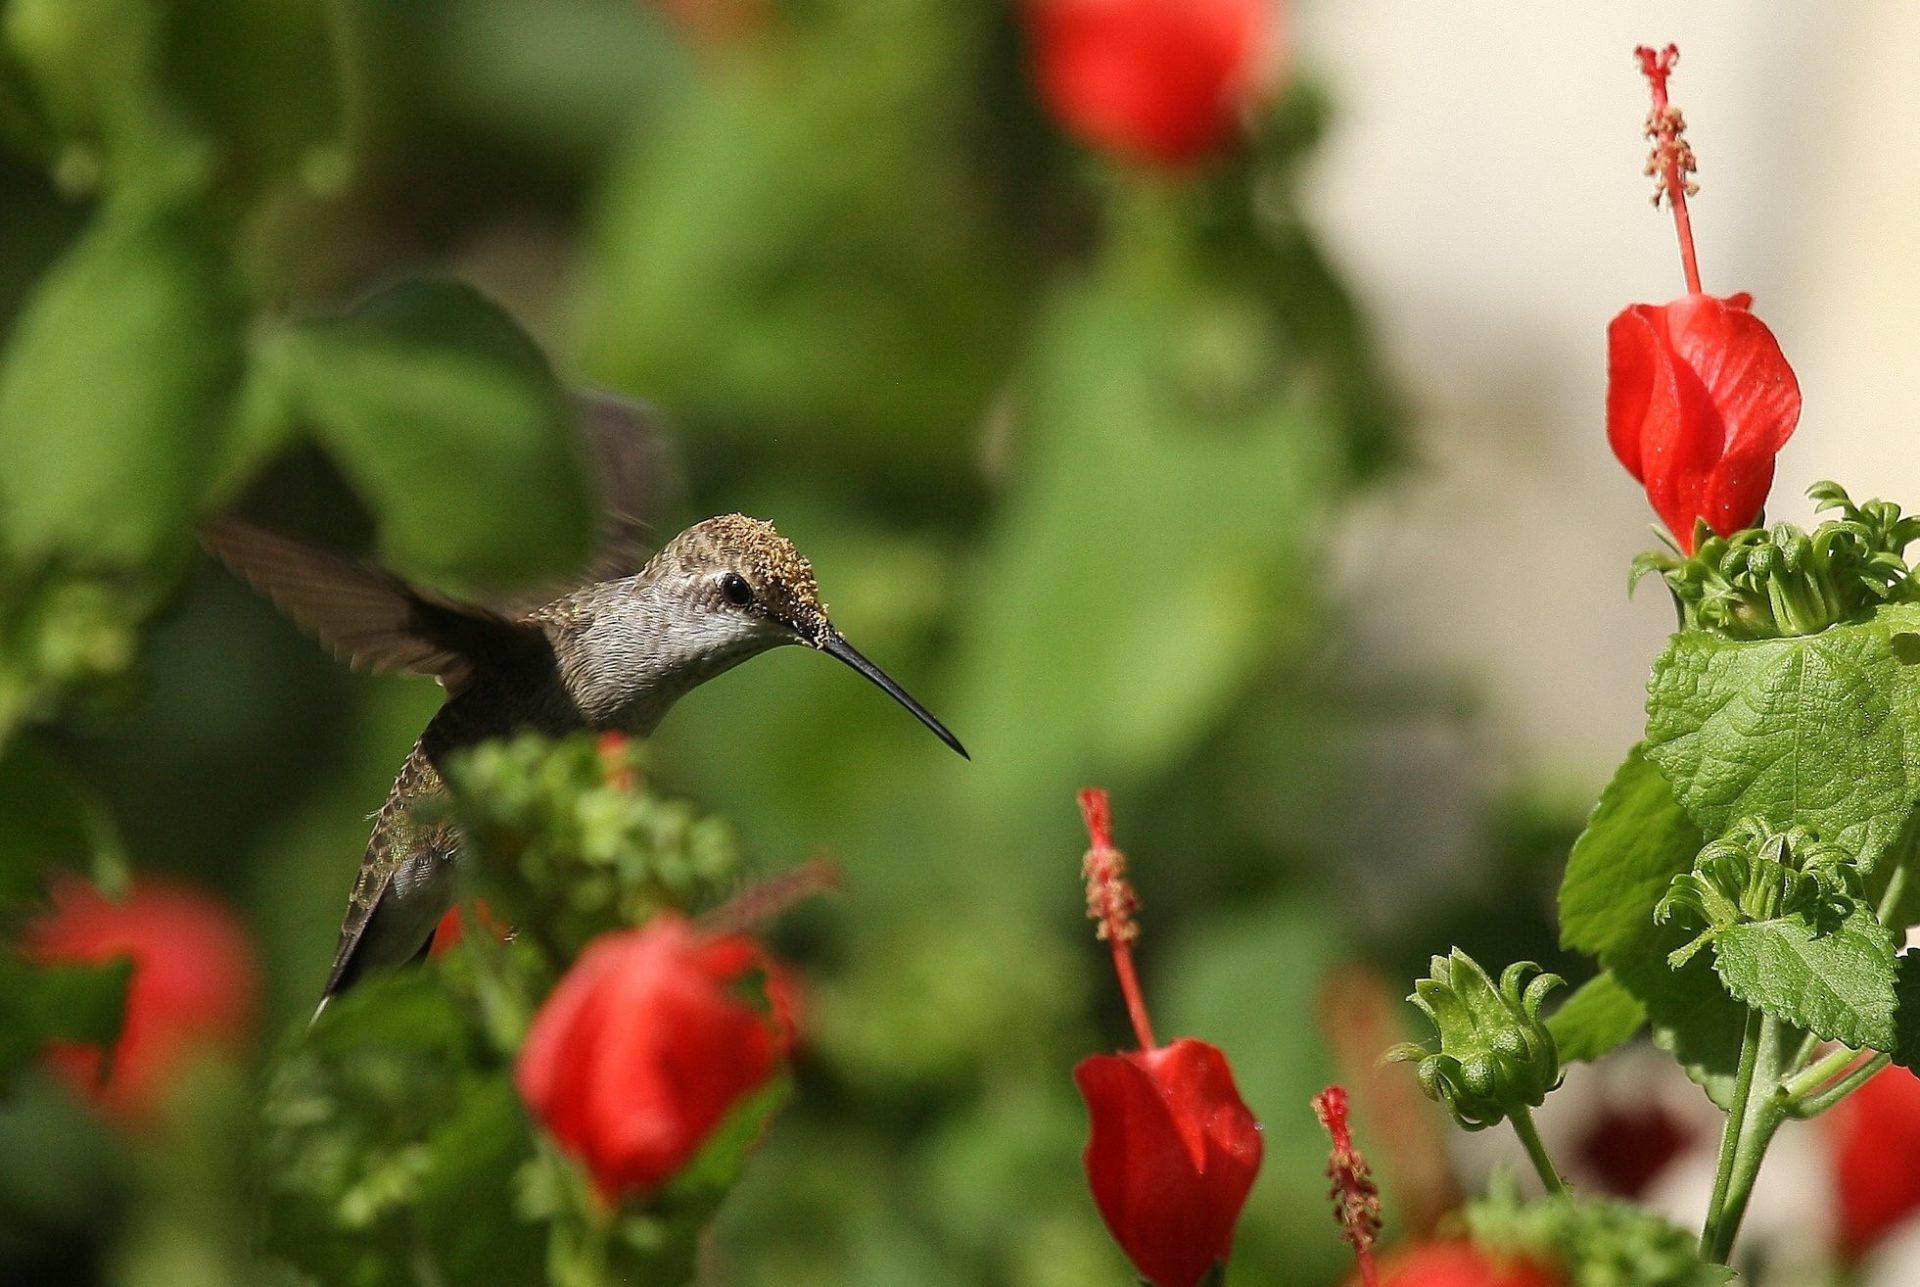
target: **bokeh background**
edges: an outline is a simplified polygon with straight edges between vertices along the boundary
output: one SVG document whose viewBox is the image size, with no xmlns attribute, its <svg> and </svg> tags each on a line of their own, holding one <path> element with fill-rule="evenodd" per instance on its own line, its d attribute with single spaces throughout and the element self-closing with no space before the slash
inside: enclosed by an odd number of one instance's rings
<svg viewBox="0 0 1920 1287">
<path fill-rule="evenodd" d="M 1267 1161 L 1240 1228 L 1236 1282 L 1336 1282 L 1348 1263 L 1324 1207 L 1324 1146 L 1306 1097 L 1336 1075 L 1354 1081 L 1395 1227 L 1418 1228 L 1501 1150 L 1456 1145 L 1368 1062 L 1405 1019 L 1392 1003 L 1431 950 L 1558 962 L 1550 915 L 1562 857 L 1600 783 L 1639 731 L 1644 674 L 1672 621 L 1660 596 L 1623 590 L 1651 515 L 1603 442 L 1603 325 L 1623 305 L 1681 291 L 1670 225 L 1648 208 L 1635 43 L 1677 41 L 1687 53 L 1674 88 L 1702 163 L 1695 221 L 1709 291 L 1752 290 L 1808 393 L 1802 431 L 1781 459 L 1775 514 L 1805 518 L 1799 487 L 1831 475 L 1860 494 L 1920 495 L 1908 434 L 1920 405 L 1907 300 L 1920 198 L 1910 86 L 1920 18 L 1903 7 L 1288 3 L 1274 89 L 1244 150 L 1177 180 L 1115 162 L 1066 138 L 1035 96 L 1016 9 L 925 1 L 344 0 L 237 17 L 245 5 L 182 6 L 232 36 L 243 75 L 195 99 L 216 133 L 244 119 L 250 144 L 282 167 L 227 246 L 262 318 L 329 317 L 404 274 L 442 274 L 477 286 L 540 341 L 561 378 L 649 399 L 672 423 L 678 487 L 659 527 L 735 509 L 771 518 L 812 557 L 840 627 L 956 729 L 975 757 L 963 764 L 851 675 L 799 650 L 774 654 L 689 697 L 653 742 L 657 778 L 728 815 L 763 871 L 830 854 L 846 888 L 791 915 L 776 937 L 809 978 L 809 1038 L 792 1100 L 721 1216 L 705 1277 L 734 1284 L 1098 1284 L 1125 1276 L 1083 1187 L 1073 1060 L 1127 1041 L 1109 969 L 1082 916 L 1076 788 L 1107 785 L 1146 908 L 1141 960 L 1159 1028 L 1221 1043 L 1266 1131 Z M 96 799 L 134 866 L 197 880 L 240 908 L 268 962 L 263 1046 L 304 1022 L 325 970 L 371 811 L 440 694 L 430 682 L 352 676 L 181 540 L 150 556 L 131 595 L 160 602 L 136 666 L 32 736 Z M 336 443 L 271 418 L 229 461 L 151 460 L 205 500 L 444 582 L 482 585 L 505 570 L 488 530 L 531 534 L 534 562 L 565 563 L 511 481 L 447 494 L 485 438 L 453 438 L 380 490 L 357 485 Z M 4 0 L 12 58 L 75 70 L 51 131 L 9 129 L 0 180 L 0 327 L 116 195 L 76 136 L 165 135 L 165 71 L 94 57 L 132 42 L 142 4 Z M 1790 1179 L 1797 1214 L 1817 1233 L 1826 1202 L 1817 1154 Z M 189 1211 L 138 1236 L 191 1243 L 215 1216 Z M 324 13 L 331 65 L 284 32 Z M 41 432 L 29 449 L 50 476 L 73 445 Z"/>
</svg>

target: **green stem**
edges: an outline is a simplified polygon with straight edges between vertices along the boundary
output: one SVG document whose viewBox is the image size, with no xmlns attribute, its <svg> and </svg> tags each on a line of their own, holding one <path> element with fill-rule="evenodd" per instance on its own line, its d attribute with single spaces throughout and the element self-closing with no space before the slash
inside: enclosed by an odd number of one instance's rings
<svg viewBox="0 0 1920 1287">
<path fill-rule="evenodd" d="M 1782 1097 L 1775 1093 L 1753 1095 L 1755 1082 L 1774 1083 L 1780 1075 L 1778 1024 L 1772 1016 L 1750 1010 L 1745 1029 L 1733 1100 L 1722 1140 L 1714 1188 L 1702 1234 L 1701 1255 L 1712 1263 L 1726 1264 L 1768 1145 L 1784 1114 Z"/>
<path fill-rule="evenodd" d="M 1887 1054 L 1876 1053 L 1815 1094 L 1819 1081 L 1812 1081 L 1801 1093 L 1795 1094 L 1787 1087 L 1783 1087 L 1782 1095 L 1787 1100 L 1786 1111 L 1797 1117 L 1812 1117 L 1824 1112 L 1857 1089 L 1892 1062 Z M 1838 1052 L 1852 1058 L 1859 1053 L 1851 1050 Z"/>
<path fill-rule="evenodd" d="M 1539 1135 L 1529 1108 L 1523 1104 L 1514 1108 L 1510 1115 L 1510 1120 L 1547 1192 L 1551 1196 L 1566 1196 L 1566 1185 L 1551 1160 Z"/>
</svg>

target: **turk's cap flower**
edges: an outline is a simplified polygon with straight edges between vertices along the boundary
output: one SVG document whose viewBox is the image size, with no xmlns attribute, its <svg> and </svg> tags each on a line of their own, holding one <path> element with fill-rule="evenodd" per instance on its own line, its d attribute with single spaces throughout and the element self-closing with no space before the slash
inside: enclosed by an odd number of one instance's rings
<svg viewBox="0 0 1920 1287">
<path fill-rule="evenodd" d="M 1128 160 L 1173 170 L 1191 166 L 1226 143 L 1237 131 L 1247 107 L 1271 87 L 1280 11 L 1274 0 L 1025 0 L 1023 10 L 1035 75 L 1043 101 L 1062 128 L 1084 142 Z"/>
<path fill-rule="evenodd" d="M 1448 956 L 1432 957 L 1430 977 L 1417 981 L 1409 1000 L 1430 1018 L 1438 1035 L 1434 1048 L 1407 1042 L 1387 1052 L 1386 1060 L 1416 1062 L 1419 1085 L 1428 1098 L 1444 1104 L 1461 1127 L 1472 1131 L 1498 1124 L 1518 1108 L 1536 1107 L 1561 1083 L 1561 1072 L 1556 1044 L 1540 1012 L 1545 997 L 1564 980 L 1529 961 L 1509 965 L 1497 984 L 1473 959 L 1457 948 Z"/>
<path fill-rule="evenodd" d="M 1262 1153 L 1261 1127 L 1236 1090 L 1228 1060 L 1214 1045 L 1184 1037 L 1157 1049 L 1087 1057 L 1075 1067 L 1074 1077 L 1089 1111 L 1091 1130 L 1083 1158 L 1096 1204 L 1111 1233 L 1146 1281 L 1157 1287 L 1194 1287 L 1229 1257 L 1236 1222 L 1259 1169 Z"/>
<path fill-rule="evenodd" d="M 120 1036 L 110 1052 L 95 1046 L 61 1042 L 47 1050 L 48 1061 L 68 1081 L 117 1118 L 139 1120 L 154 1111 L 195 1053 L 237 1054 L 253 1032 L 260 995 L 259 962 L 252 940 L 231 912 L 209 895 L 184 883 L 148 876 L 138 877 L 125 900 L 109 899 L 87 881 L 69 875 L 56 881 L 51 890 L 52 911 L 25 926 L 20 945 L 27 958 L 43 964 L 103 964 L 124 956 L 132 963 Z"/>
<path fill-rule="evenodd" d="M 663 1185 L 688 1163 L 733 1109 L 769 1082 L 791 1041 L 793 1008 L 782 974 L 755 940 L 743 934 L 706 934 L 678 916 L 661 915 L 640 929 L 604 935 L 589 945 L 537 1012 L 518 1061 L 515 1078 L 522 1099 L 563 1150 L 582 1161 L 602 1196 L 646 1195 Z M 742 985 L 756 976 L 764 982 L 764 1008 L 740 994 Z"/>
<path fill-rule="evenodd" d="M 1797 379 L 1769 328 L 1751 312 L 1751 297 L 1745 293 L 1724 297 L 1690 293 L 1663 305 L 1633 304 L 1617 315 L 1608 326 L 1607 433 L 1615 456 L 1645 488 L 1649 502 L 1687 553 L 1695 548 L 1697 523 L 1725 537 L 1755 522 L 1765 507 L 1778 455 L 1797 425 L 1802 403 Z"/>
</svg>

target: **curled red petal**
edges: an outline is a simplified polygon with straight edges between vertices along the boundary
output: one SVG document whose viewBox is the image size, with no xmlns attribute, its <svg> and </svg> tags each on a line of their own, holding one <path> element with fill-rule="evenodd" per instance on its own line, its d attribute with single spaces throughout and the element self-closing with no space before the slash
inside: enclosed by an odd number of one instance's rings
<svg viewBox="0 0 1920 1287">
<path fill-rule="evenodd" d="M 1690 550 L 1697 519 L 1724 535 L 1754 522 L 1763 510 L 1774 472 L 1774 460 L 1797 425 L 1802 403 L 1797 381 L 1769 328 L 1749 311 L 1750 297 L 1742 293 L 1724 298 L 1692 293 L 1663 306 L 1633 305 L 1609 324 L 1608 437 L 1616 456 L 1645 487 L 1649 501 L 1682 545 Z"/>
<path fill-rule="evenodd" d="M 1608 375 L 1606 419 L 1609 442 L 1617 458 L 1635 479 L 1644 481 L 1642 455 L 1645 424 L 1655 387 L 1671 382 L 1670 361 L 1664 341 L 1665 320 L 1656 306 L 1640 304 L 1627 307 L 1610 322 L 1608 329 Z"/>
<path fill-rule="evenodd" d="M 1183 1039 L 1153 1051 L 1088 1057 L 1075 1068 L 1075 1078 L 1089 1111 L 1091 1129 L 1084 1160 L 1095 1202 L 1114 1237 L 1142 1275 L 1157 1287 L 1194 1287 L 1215 1263 L 1228 1259 L 1238 1215 L 1259 1169 L 1262 1147 L 1259 1124 L 1238 1095 L 1224 1054 L 1205 1042 Z"/>
<path fill-rule="evenodd" d="M 523 1102 L 559 1144 L 585 1164 L 599 1190 L 608 1197 L 654 1190 L 684 1167 L 729 1112 L 770 1077 L 787 1038 L 779 1020 L 734 993 L 735 985 L 752 971 L 770 975 L 771 963 L 757 943 L 744 935 L 706 936 L 679 917 L 661 916 L 640 930 L 603 936 L 591 943 L 537 1013 L 515 1070 Z"/>
</svg>

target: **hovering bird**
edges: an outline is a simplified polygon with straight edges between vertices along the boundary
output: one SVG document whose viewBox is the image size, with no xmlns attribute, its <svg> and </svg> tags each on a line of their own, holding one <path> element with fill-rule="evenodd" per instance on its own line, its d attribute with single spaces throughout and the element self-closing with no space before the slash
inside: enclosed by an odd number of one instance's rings
<svg viewBox="0 0 1920 1287">
<path fill-rule="evenodd" d="M 808 560 L 768 523 L 733 513 L 699 522 L 673 538 L 635 574 L 591 581 L 527 611 L 500 610 L 457 600 L 417 586 L 384 569 L 335 556 L 229 519 L 203 530 L 207 548 L 352 665 L 435 676 L 449 694 L 408 755 L 374 821 L 319 1008 L 374 970 L 424 957 L 439 921 L 457 898 L 453 870 L 462 840 L 448 821 L 419 821 L 414 805 L 445 792 L 441 769 L 450 751 L 523 730 L 557 736 L 587 729 L 649 735 L 679 697 L 752 656 L 783 645 L 806 645 L 842 661 L 885 691 L 964 758 L 967 753 L 952 733 L 890 677 L 851 646 L 831 623 Z"/>
</svg>

